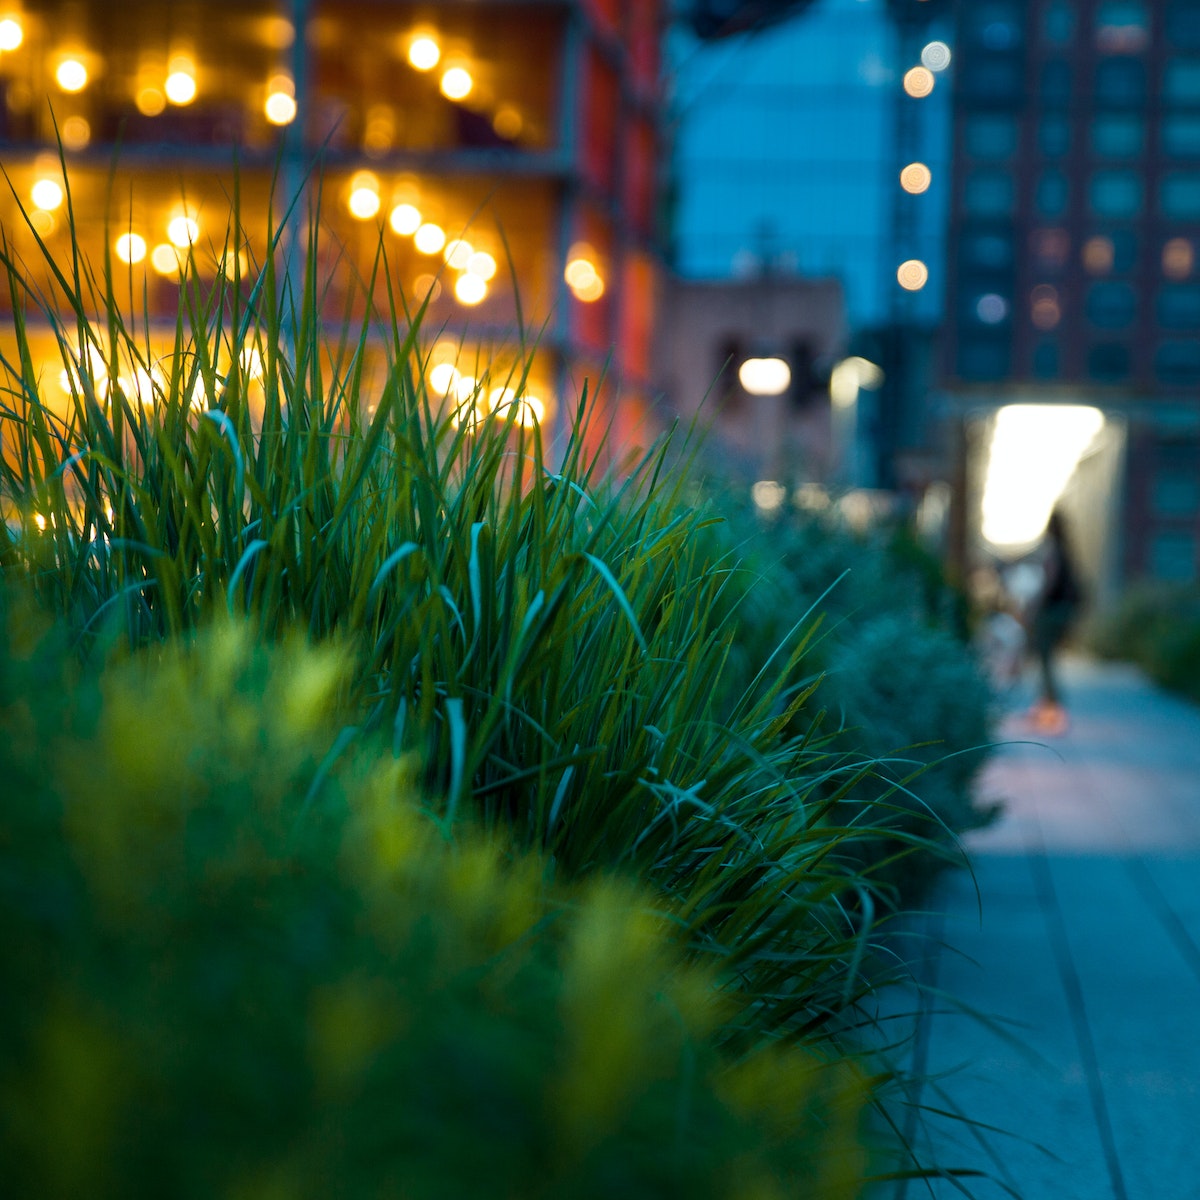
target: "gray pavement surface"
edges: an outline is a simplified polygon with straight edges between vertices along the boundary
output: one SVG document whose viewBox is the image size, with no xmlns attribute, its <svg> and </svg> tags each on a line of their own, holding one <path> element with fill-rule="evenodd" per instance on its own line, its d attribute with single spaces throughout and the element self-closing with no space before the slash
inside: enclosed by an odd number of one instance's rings
<svg viewBox="0 0 1200 1200">
<path fill-rule="evenodd" d="M 924 924 L 931 948 L 922 968 L 927 984 L 992 1019 L 991 1026 L 932 993 L 914 1040 L 914 1061 L 931 1075 L 920 1096 L 923 1105 L 957 1110 L 1000 1131 L 980 1136 L 964 1122 L 938 1119 L 930 1152 L 943 1165 L 988 1168 L 992 1178 L 961 1180 L 976 1200 L 1200 1200 L 1200 709 L 1153 688 L 1131 667 L 1072 660 L 1064 667 L 1071 727 L 1061 738 L 1037 737 L 1016 714 L 1003 727 L 1008 744 L 992 762 L 981 780 L 981 795 L 1005 802 L 1002 820 L 968 839 L 975 879 L 962 872 L 947 878 Z M 958 1186 L 944 1180 L 897 1185 L 894 1200 L 964 1195 Z"/>
</svg>

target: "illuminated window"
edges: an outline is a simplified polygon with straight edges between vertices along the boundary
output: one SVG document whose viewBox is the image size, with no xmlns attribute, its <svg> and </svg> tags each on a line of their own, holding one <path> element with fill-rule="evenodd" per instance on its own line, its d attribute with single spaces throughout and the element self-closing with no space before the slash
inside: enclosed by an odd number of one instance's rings
<svg viewBox="0 0 1200 1200">
<path fill-rule="evenodd" d="M 1200 328 L 1200 284 L 1167 284 L 1159 291 L 1157 302 L 1157 312 L 1159 324 L 1165 328 L 1192 330 Z"/>
<path fill-rule="evenodd" d="M 1193 340 L 1164 341 L 1157 349 L 1154 358 L 1154 371 L 1159 382 L 1169 386 L 1193 387 L 1200 382 L 1200 342 Z"/>
<path fill-rule="evenodd" d="M 1101 0 L 1096 9 L 1095 18 L 1097 48 L 1103 53 L 1122 54 L 1136 53 L 1146 48 L 1149 40 L 1149 20 L 1145 4 L 1140 0 Z"/>
<path fill-rule="evenodd" d="M 1093 151 L 1097 156 L 1119 158 L 1135 157 L 1141 153 L 1143 146 L 1144 123 L 1140 117 L 1130 114 L 1108 113 L 1096 117 L 1091 126 L 1091 145 Z"/>
<path fill-rule="evenodd" d="M 1191 240 L 1184 238 L 1172 238 L 1165 242 L 1162 253 L 1162 271 L 1169 279 L 1187 279 L 1193 272 L 1195 261 L 1195 251 Z"/>
<path fill-rule="evenodd" d="M 1121 282 L 1102 282 L 1091 285 L 1088 289 L 1085 302 L 1085 314 L 1091 323 L 1100 328 L 1125 328 L 1133 322 L 1136 312 L 1136 297 L 1133 289 L 1129 284 Z"/>
<path fill-rule="evenodd" d="M 1069 188 L 1067 177 L 1059 170 L 1047 170 L 1042 173 L 1037 182 L 1035 194 L 1035 207 L 1040 215 L 1046 217 L 1061 217 L 1065 212 L 1068 204 Z"/>
<path fill-rule="evenodd" d="M 1139 175 L 1131 171 L 1097 171 L 1091 178 L 1088 195 L 1091 210 L 1102 217 L 1127 217 L 1136 215 L 1140 211 L 1142 200 L 1142 181 Z"/>
<path fill-rule="evenodd" d="M 1129 347 L 1121 343 L 1101 343 L 1090 348 L 1087 357 L 1087 369 L 1089 377 L 1098 382 L 1119 382 L 1128 378 L 1131 358 Z"/>
<path fill-rule="evenodd" d="M 1094 86 L 1097 99 L 1104 107 L 1124 107 L 1137 106 L 1144 102 L 1146 90 L 1146 72 L 1144 64 L 1138 60 L 1126 58 L 1110 58 L 1101 61 L 1096 65 Z"/>
<path fill-rule="evenodd" d="M 996 160 L 1006 160 L 1016 153 L 1017 145 L 1017 123 L 1013 116 L 999 114 L 976 114 L 968 117 L 964 125 L 964 144 L 968 154 L 974 158 Z"/>
<path fill-rule="evenodd" d="M 964 186 L 964 206 L 967 212 L 977 216 L 1007 216 L 1012 212 L 1015 202 L 1015 191 L 1012 177 L 1006 172 L 988 169 L 980 169 L 968 173 Z"/>
<path fill-rule="evenodd" d="M 1064 266 L 1070 252 L 1070 239 L 1066 230 L 1061 228 L 1036 229 L 1031 236 L 1031 246 L 1037 266 L 1042 269 L 1058 270 Z"/>
<path fill-rule="evenodd" d="M 1065 116 L 1058 114 L 1048 114 L 1039 121 L 1038 134 L 1038 147 L 1043 156 L 1050 157 L 1061 157 L 1070 150 L 1070 122 Z"/>
<path fill-rule="evenodd" d="M 1102 235 L 1097 235 L 1087 239 L 1082 248 L 1082 261 L 1090 275 L 1106 275 L 1114 269 L 1115 250 L 1112 238 Z"/>
<path fill-rule="evenodd" d="M 1030 318 L 1033 325 L 1040 330 L 1049 331 L 1057 327 L 1061 320 L 1062 312 L 1057 289 L 1051 285 L 1041 284 L 1032 289 L 1030 297 Z"/>
<path fill-rule="evenodd" d="M 1161 181 L 1160 204 L 1162 215 L 1172 218 L 1194 219 L 1200 217 L 1200 172 L 1173 172 L 1165 175 Z"/>
<path fill-rule="evenodd" d="M 1162 123 L 1162 145 L 1165 152 L 1170 156 L 1183 158 L 1200 157 L 1200 114 L 1174 112 L 1166 115 Z"/>
<path fill-rule="evenodd" d="M 1173 58 L 1167 63 L 1163 79 L 1163 96 L 1169 103 L 1192 105 L 1200 103 L 1200 58 Z"/>
</svg>

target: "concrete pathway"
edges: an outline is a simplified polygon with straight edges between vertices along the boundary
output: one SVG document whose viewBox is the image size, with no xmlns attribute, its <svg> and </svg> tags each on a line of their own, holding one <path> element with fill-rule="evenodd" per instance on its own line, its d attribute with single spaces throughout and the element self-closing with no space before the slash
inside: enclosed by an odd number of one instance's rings
<svg viewBox="0 0 1200 1200">
<path fill-rule="evenodd" d="M 938 998 L 931 1001 L 914 1043 L 915 1063 L 933 1076 L 920 1097 L 925 1106 L 955 1109 L 1004 1131 L 978 1136 L 964 1123 L 939 1119 L 933 1152 L 942 1165 L 988 1166 L 994 1178 L 961 1182 L 979 1200 L 1016 1195 L 1028 1200 L 1200 1200 L 1200 709 L 1152 688 L 1133 668 L 1074 661 L 1064 671 L 1072 728 L 1061 738 L 1006 746 L 982 779 L 982 795 L 1005 801 L 1001 822 L 969 838 L 976 880 L 960 872 L 944 885 L 925 924 L 933 950 L 923 966 L 926 983 L 999 1022 L 994 1030 Z M 941 1181 L 895 1186 L 895 1200 L 963 1195 L 958 1186 Z M 1003 729 L 1005 738 L 1031 738 L 1014 716 Z"/>
</svg>

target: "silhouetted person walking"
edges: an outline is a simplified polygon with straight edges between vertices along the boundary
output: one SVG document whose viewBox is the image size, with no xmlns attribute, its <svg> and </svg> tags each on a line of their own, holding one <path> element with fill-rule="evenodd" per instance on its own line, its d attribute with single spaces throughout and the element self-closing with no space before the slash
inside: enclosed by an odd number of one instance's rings
<svg viewBox="0 0 1200 1200">
<path fill-rule="evenodd" d="M 1055 655 L 1065 638 L 1080 606 L 1082 591 L 1061 512 L 1056 509 L 1049 519 L 1043 544 L 1043 584 L 1032 610 L 1029 627 L 1030 643 L 1036 655 L 1039 669 L 1039 695 L 1031 714 L 1037 732 L 1052 734 L 1064 733 L 1068 724 L 1055 669 Z"/>
</svg>

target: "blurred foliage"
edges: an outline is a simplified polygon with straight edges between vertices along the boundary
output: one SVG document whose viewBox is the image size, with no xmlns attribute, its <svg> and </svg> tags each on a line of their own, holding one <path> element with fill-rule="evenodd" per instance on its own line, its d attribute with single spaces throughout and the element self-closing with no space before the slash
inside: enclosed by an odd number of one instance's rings
<svg viewBox="0 0 1200 1200">
<path fill-rule="evenodd" d="M 851 1064 L 768 1043 L 734 1059 L 717 1046 L 724 1008 L 709 971 L 684 964 L 673 944 L 674 916 L 639 887 L 601 876 L 584 885 L 554 883 L 544 861 L 461 825 L 452 836 L 415 799 L 410 763 L 362 745 L 338 753 L 338 681 L 354 662 L 335 646 L 262 648 L 244 626 L 228 624 L 190 644 L 82 673 L 24 611 L 5 621 L 0 662 L 0 1012 L 0 1149 L 8 1194 L 32 1197 L 438 1197 L 455 1196 L 811 1198 L 850 1200 L 866 1168 L 857 1133 L 868 1086 Z"/>
<path fill-rule="evenodd" d="M 1130 661 L 1142 668 L 1153 680 L 1194 700 L 1200 701 L 1200 590 L 1194 585 L 1179 584 L 1143 583 L 1130 588 L 1114 608 L 1093 618 L 1083 638 L 1093 651 L 1105 658 Z"/>
</svg>

